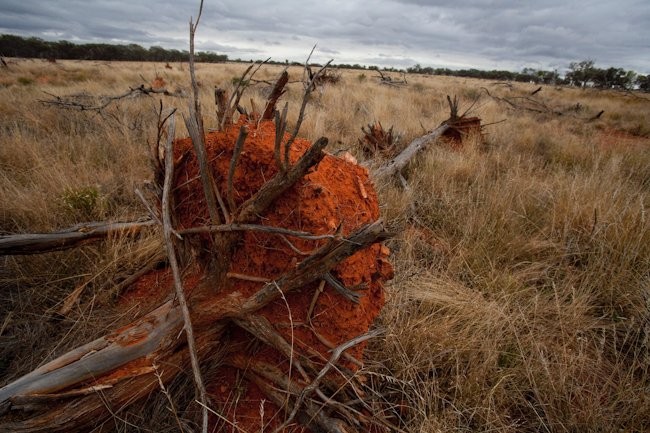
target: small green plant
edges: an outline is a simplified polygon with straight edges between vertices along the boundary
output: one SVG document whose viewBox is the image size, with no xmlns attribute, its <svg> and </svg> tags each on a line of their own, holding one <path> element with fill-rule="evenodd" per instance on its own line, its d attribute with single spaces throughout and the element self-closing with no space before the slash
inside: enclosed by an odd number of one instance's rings
<svg viewBox="0 0 650 433">
<path fill-rule="evenodd" d="M 18 79 L 17 80 L 19 84 L 24 85 L 30 85 L 34 83 L 34 81 L 32 78 L 26 77 L 18 77 Z"/>
<path fill-rule="evenodd" d="M 71 188 L 66 189 L 61 197 L 64 207 L 75 214 L 79 214 L 84 217 L 88 217 L 92 216 L 96 209 L 99 201 L 99 192 L 96 187 L 89 186 L 91 187 L 84 187 L 75 189 Z"/>
<path fill-rule="evenodd" d="M 357 77 L 357 78 L 360 84 L 366 81 L 367 77 L 365 73 L 360 73 Z"/>
</svg>

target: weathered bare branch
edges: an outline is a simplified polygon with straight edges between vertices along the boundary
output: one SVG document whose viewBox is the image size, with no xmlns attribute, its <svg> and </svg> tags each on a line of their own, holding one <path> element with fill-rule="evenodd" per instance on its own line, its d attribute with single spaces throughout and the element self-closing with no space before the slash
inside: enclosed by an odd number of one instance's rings
<svg viewBox="0 0 650 433">
<path fill-rule="evenodd" d="M 174 245 L 174 239 L 172 235 L 171 198 L 171 191 L 174 175 L 173 143 L 175 136 L 175 117 L 169 119 L 168 136 L 165 148 L 165 176 L 162 200 L 163 232 L 168 256 L 168 260 L 173 276 L 176 295 L 183 317 L 184 326 L 192 368 L 194 380 L 198 396 L 203 406 L 203 418 L 202 429 L 203 433 L 207 433 L 208 425 L 207 400 L 207 395 L 200 369 L 191 317 L 185 296 L 178 262 Z"/>
<path fill-rule="evenodd" d="M 322 247 L 299 264 L 296 268 L 275 281 L 266 285 L 251 297 L 244 301 L 236 317 L 242 317 L 259 309 L 263 306 L 280 297 L 281 293 L 285 294 L 319 279 L 333 268 L 336 264 L 368 245 L 386 239 L 389 235 L 384 229 L 383 222 L 379 220 L 361 228 L 346 238 L 336 239 Z"/>
<path fill-rule="evenodd" d="M 179 234 L 184 235 L 203 233 L 231 232 L 252 231 L 262 232 L 274 234 L 290 236 L 305 239 L 312 240 L 333 239 L 337 236 L 334 234 L 330 234 L 316 235 L 308 232 L 291 230 L 286 228 L 269 226 L 252 224 L 246 224 L 230 223 L 232 224 L 227 224 L 212 226 L 203 226 L 184 229 L 178 231 Z"/>
<path fill-rule="evenodd" d="M 274 118 L 274 114 L 276 105 L 278 100 L 285 92 L 285 87 L 288 81 L 289 76 L 286 67 L 280 75 L 273 88 L 267 100 L 264 112 L 261 118 L 263 120 L 270 120 Z"/>
<path fill-rule="evenodd" d="M 118 235 L 125 236 L 137 236 L 144 228 L 155 225 L 155 221 L 147 219 L 139 222 L 117 222 L 111 223 L 99 222 L 83 223 L 58 232 L 46 233 L 31 233 L 0 236 L 0 255 L 28 255 L 70 249 L 91 242 Z"/>
<path fill-rule="evenodd" d="M 274 158 L 279 171 L 284 172 L 287 168 L 284 164 L 283 160 L 281 156 L 281 149 L 282 141 L 284 137 L 286 131 L 287 123 L 288 103 L 286 102 L 281 114 L 275 111 L 275 133 L 274 154 Z"/>
<path fill-rule="evenodd" d="M 141 96 L 151 96 L 159 94 L 176 97 L 186 97 L 182 93 L 176 92 L 171 92 L 164 88 L 157 89 L 147 85 L 141 84 L 136 87 L 130 87 L 128 91 L 122 93 L 117 95 L 96 97 L 88 95 L 76 95 L 63 97 L 44 92 L 54 99 L 44 99 L 37 101 L 45 105 L 54 106 L 59 108 L 82 111 L 90 111 L 100 113 L 113 103 L 120 100 L 135 98 Z M 99 104 L 91 104 L 82 102 L 83 99 L 91 99 L 99 100 Z"/>
<path fill-rule="evenodd" d="M 326 68 L 331 64 L 332 60 L 329 60 L 324 66 L 317 71 L 306 84 L 301 106 L 296 124 L 290 138 L 286 142 L 284 148 L 285 152 L 284 157 L 284 163 L 285 167 L 289 167 L 289 153 L 291 146 L 295 140 L 302 125 L 304 118 L 306 106 L 309 99 L 309 95 L 314 88 L 315 81 Z"/>
<path fill-rule="evenodd" d="M 205 197 L 211 224 L 220 224 L 221 220 L 218 209 L 216 197 L 218 193 L 218 189 L 214 187 L 215 184 L 212 173 L 208 165 L 205 149 L 204 135 L 202 135 L 199 123 L 200 116 L 190 107 L 190 117 L 184 117 L 186 126 L 190 135 L 197 158 Z"/>
<path fill-rule="evenodd" d="M 323 151 L 328 142 L 327 138 L 322 137 L 313 144 L 297 162 L 297 163 L 285 172 L 280 172 L 269 181 L 265 183 L 255 195 L 243 203 L 235 220 L 238 223 L 247 223 L 252 221 L 259 215 L 284 192 L 293 185 L 296 181 L 304 176 L 310 168 L 314 166 L 323 159 L 325 155 Z"/>
<path fill-rule="evenodd" d="M 397 156 L 381 167 L 374 173 L 377 178 L 388 178 L 399 172 L 420 152 L 427 148 L 432 143 L 436 141 L 442 134 L 449 129 L 449 125 L 444 122 L 443 124 L 431 132 L 414 140 L 401 152 Z"/>
<path fill-rule="evenodd" d="M 227 180 L 227 199 L 231 214 L 236 213 L 236 208 L 234 198 L 234 192 L 233 179 L 235 170 L 247 136 L 249 131 L 248 125 L 241 125 L 238 137 L 236 141 L 231 160 Z"/>
</svg>

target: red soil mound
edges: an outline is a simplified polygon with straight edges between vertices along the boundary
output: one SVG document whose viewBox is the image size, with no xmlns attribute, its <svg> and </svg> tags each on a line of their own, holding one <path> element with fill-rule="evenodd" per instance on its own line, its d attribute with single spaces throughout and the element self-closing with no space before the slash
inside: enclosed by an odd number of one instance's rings
<svg viewBox="0 0 650 433">
<path fill-rule="evenodd" d="M 376 244 L 357 253 L 337 266 L 331 274 L 347 287 L 358 291 L 362 295 L 358 303 L 353 303 L 327 284 L 318 296 L 319 284 L 303 288 L 269 305 L 258 313 L 268 319 L 279 333 L 298 350 L 309 355 L 314 363 L 324 365 L 330 354 L 330 349 L 367 331 L 385 302 L 382 282 L 392 277 L 392 268 L 387 261 L 388 249 Z M 263 215 L 259 216 L 259 224 L 310 232 L 316 234 L 334 234 L 340 225 L 341 234 L 346 235 L 363 225 L 379 218 L 377 197 L 366 169 L 328 154 L 311 172 L 292 187 Z M 306 255 L 327 241 L 287 238 L 291 244 L 277 235 L 255 232 L 245 232 L 233 255 L 227 287 L 213 288 L 214 296 L 223 296 L 236 291 L 247 297 L 259 290 L 265 283 L 243 280 L 236 275 L 242 275 L 270 280 L 276 279 L 305 259 Z M 278 424 L 285 415 L 277 416 L 278 408 L 271 404 L 254 384 L 246 382 L 238 371 L 232 367 L 222 366 L 207 380 L 208 391 L 224 417 L 238 425 L 236 431 L 259 432 L 262 424 L 265 432 Z M 234 175 L 235 202 L 239 206 L 278 172 L 273 153 L 275 132 L 273 122 L 263 122 L 258 126 L 249 123 L 250 131 Z M 174 190 L 179 229 L 205 225 L 209 220 L 195 156 L 189 138 L 176 141 L 175 156 L 179 161 Z M 236 125 L 223 132 L 209 133 L 206 138 L 207 153 L 219 191 L 226 191 L 227 173 L 240 125 Z M 253 337 L 234 326 L 225 349 L 279 367 L 294 379 L 300 376 L 295 372 L 289 373 L 289 366 L 284 357 L 272 349 L 261 344 L 252 344 Z M 144 276 L 121 301 L 131 308 L 135 302 L 154 305 L 169 295 L 173 289 L 168 271 L 158 271 Z M 297 138 L 290 153 L 291 162 L 295 162 L 311 144 Z M 186 290 L 191 292 L 201 278 L 200 271 L 185 276 Z M 211 235 L 200 235 L 197 247 L 209 252 L 212 245 Z M 358 345 L 347 352 L 354 357 L 361 358 L 364 345 Z M 359 367 L 349 359 L 342 364 L 353 370 Z M 216 417 L 212 420 L 218 432 L 224 427 Z M 260 414 L 260 405 L 264 399 L 264 415 Z"/>
<path fill-rule="evenodd" d="M 161 89 L 165 87 L 166 86 L 166 82 L 165 81 L 162 77 L 158 76 L 156 76 L 154 80 L 152 82 L 152 88 L 155 89 Z"/>
</svg>

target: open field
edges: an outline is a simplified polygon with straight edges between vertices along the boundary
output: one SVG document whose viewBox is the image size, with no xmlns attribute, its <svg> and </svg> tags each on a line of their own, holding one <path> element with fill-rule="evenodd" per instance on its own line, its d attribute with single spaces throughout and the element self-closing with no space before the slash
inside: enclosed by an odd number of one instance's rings
<svg viewBox="0 0 650 433">
<path fill-rule="evenodd" d="M 389 241 L 396 278 L 387 286 L 388 300 L 379 321 L 387 332 L 369 347 L 365 369 L 374 387 L 395 402 L 405 432 L 601 432 L 650 430 L 650 203 L 650 98 L 644 95 L 545 86 L 534 98 L 565 115 L 516 110 L 486 94 L 507 98 L 526 97 L 538 86 L 515 83 L 510 87 L 488 81 L 430 76 L 408 76 L 407 87 L 381 86 L 373 71 L 341 71 L 341 82 L 319 89 L 309 101 L 300 136 L 313 140 L 324 135 L 330 139 L 329 152 L 347 150 L 372 169 L 382 162 L 379 156 L 369 159 L 359 149 L 360 128 L 376 120 L 400 134 L 402 147 L 437 126 L 449 116 L 446 95 L 459 96 L 462 110 L 478 99 L 471 112 L 486 123 L 484 140 L 471 136 L 462 147 L 433 146 L 407 169 L 408 190 L 387 181 L 377 185 L 383 217 L 396 236 Z M 151 176 L 147 144 L 155 140 L 158 100 L 187 113 L 188 98 L 154 95 L 116 101 L 100 112 L 61 109 L 38 101 L 66 95 L 116 95 L 161 76 L 170 92 L 190 94 L 187 64 L 126 63 L 16 60 L 0 72 L 0 234 L 58 230 L 84 221 L 133 220 L 148 213 L 133 191 Z M 72 348 L 129 321 L 142 310 L 117 313 L 118 298 L 111 293 L 111 278 L 131 272 L 163 248 L 158 232 L 137 241 L 120 238 L 74 250 L 27 257 L 0 257 L 0 386 Z M 146 417 L 138 409 L 115 415 L 106 431 L 179 431 L 174 417 L 167 411 L 167 398 L 161 393 L 147 401 Z M 213 86 L 231 86 L 246 64 L 199 64 L 197 70 L 207 128 L 215 127 Z M 66 295 L 82 282 L 88 282 L 79 304 L 64 316 L 56 313 Z M 191 377 L 176 381 L 168 391 L 180 406 L 192 398 Z M 303 86 L 296 82 L 282 99 L 289 102 L 289 124 L 296 121 Z M 258 83 L 248 90 L 243 105 L 263 106 L 268 86 Z M 255 78 L 273 80 L 281 70 L 278 66 L 263 67 Z M 290 68 L 290 80 L 300 80 L 302 68 Z M 585 121 L 603 109 L 605 113 L 597 120 Z M 188 134 L 178 121 L 179 137 Z"/>
</svg>

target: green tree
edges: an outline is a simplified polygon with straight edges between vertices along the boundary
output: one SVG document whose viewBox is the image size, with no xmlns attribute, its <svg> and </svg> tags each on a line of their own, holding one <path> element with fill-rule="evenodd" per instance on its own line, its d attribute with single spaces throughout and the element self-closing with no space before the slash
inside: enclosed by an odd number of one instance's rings
<svg viewBox="0 0 650 433">
<path fill-rule="evenodd" d="M 584 88 L 589 82 L 593 80 L 594 76 L 594 60 L 582 60 L 584 61 L 570 63 L 569 67 L 570 71 L 565 75 L 571 84 Z"/>
</svg>

